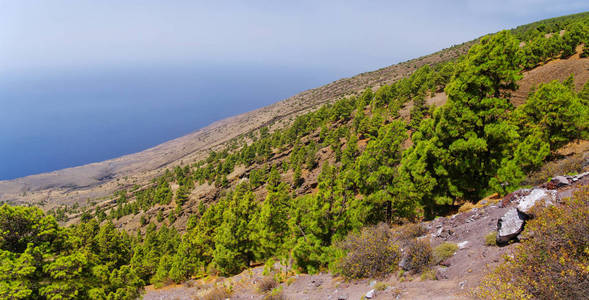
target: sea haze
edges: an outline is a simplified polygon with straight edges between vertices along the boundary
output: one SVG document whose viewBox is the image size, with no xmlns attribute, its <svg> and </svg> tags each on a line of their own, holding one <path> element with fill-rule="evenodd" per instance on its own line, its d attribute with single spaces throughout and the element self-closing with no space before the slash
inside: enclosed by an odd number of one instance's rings
<svg viewBox="0 0 589 300">
<path fill-rule="evenodd" d="M 30 72 L 36 76 L 21 75 L 3 76 L 0 80 L 0 179 L 11 179 L 104 160 L 140 151 L 191 132 L 220 119 L 268 105 L 310 88 L 322 85 L 342 75 L 333 72 L 258 65 L 195 65 L 156 67 L 138 67 L 126 69 L 113 68 L 101 70 L 70 70 L 58 72 Z"/>
</svg>

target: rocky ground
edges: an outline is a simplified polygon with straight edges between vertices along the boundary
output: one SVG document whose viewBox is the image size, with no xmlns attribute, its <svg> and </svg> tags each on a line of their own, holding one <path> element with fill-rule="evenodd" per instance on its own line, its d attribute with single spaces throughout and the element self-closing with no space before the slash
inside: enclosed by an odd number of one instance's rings
<svg viewBox="0 0 589 300">
<path fill-rule="evenodd" d="M 431 279 L 408 275 L 400 278 L 395 274 L 382 278 L 346 281 L 342 278 L 325 273 L 314 275 L 301 274 L 293 275 L 281 284 L 283 299 L 358 299 L 372 295 L 372 299 L 470 299 L 468 291 L 478 285 L 484 274 L 502 262 L 504 256 L 513 251 L 515 243 L 508 243 L 504 246 L 487 245 L 484 237 L 497 230 L 499 221 L 509 210 L 520 209 L 533 197 L 526 198 L 534 189 L 529 192 L 511 194 L 501 199 L 492 196 L 482 200 L 470 210 L 422 223 L 428 232 L 423 238 L 429 239 L 433 247 L 444 242 L 456 243 L 459 247 L 455 254 L 432 269 L 435 279 Z M 258 291 L 258 282 L 263 279 L 263 267 L 255 267 L 231 278 L 211 278 L 192 281 L 182 285 L 173 285 L 161 289 L 147 288 L 143 299 L 198 299 L 217 286 L 231 286 L 234 291 L 230 299 L 263 299 L 266 295 Z M 576 177 L 571 176 L 565 177 L 566 184 L 555 178 L 551 183 L 536 187 L 555 197 L 535 197 L 537 203 L 543 204 L 552 199 L 556 202 L 571 196 L 573 192 L 581 186 L 589 185 L 589 171 Z"/>
</svg>

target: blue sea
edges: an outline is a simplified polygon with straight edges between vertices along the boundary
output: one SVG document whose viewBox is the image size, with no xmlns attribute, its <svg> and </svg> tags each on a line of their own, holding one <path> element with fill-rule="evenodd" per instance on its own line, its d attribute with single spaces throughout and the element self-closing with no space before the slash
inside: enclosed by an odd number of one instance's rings
<svg viewBox="0 0 589 300">
<path fill-rule="evenodd" d="M 9 179 L 105 160 L 140 151 L 194 131 L 220 119 L 268 105 L 307 89 L 316 87 L 337 79 L 341 75 L 334 72 L 263 65 L 201 64 L 170 66 L 145 66 L 129 68 L 77 69 L 50 71 L 25 72 L 0 76 L 0 180 Z"/>
</svg>

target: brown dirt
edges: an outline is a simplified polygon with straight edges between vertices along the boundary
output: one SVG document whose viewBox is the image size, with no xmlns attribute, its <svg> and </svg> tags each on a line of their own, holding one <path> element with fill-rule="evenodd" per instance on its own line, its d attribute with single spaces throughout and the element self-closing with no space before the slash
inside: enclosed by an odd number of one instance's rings
<svg viewBox="0 0 589 300">
<path fill-rule="evenodd" d="M 557 59 L 549 62 L 544 65 L 523 73 L 524 77 L 518 82 L 519 88 L 512 96 L 514 106 L 520 105 L 525 102 L 530 92 L 541 83 L 546 83 L 554 80 L 558 80 L 562 81 L 568 78 L 572 74 L 574 74 L 574 79 L 575 87 L 577 91 L 581 90 L 583 85 L 589 80 L 589 58 L 580 58 L 580 53 L 583 46 L 578 46 L 576 54 L 566 59 Z"/>
</svg>

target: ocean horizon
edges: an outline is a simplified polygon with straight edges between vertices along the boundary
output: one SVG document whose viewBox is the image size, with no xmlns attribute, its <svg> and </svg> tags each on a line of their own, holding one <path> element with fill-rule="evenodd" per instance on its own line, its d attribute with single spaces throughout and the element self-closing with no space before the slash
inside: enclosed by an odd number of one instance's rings
<svg viewBox="0 0 589 300">
<path fill-rule="evenodd" d="M 0 180 L 12 179 L 110 159 L 141 151 L 197 130 L 221 119 L 256 109 L 287 98 L 305 90 L 325 84 L 341 77 L 337 72 L 262 65 L 200 64 L 189 65 L 115 68 L 38 72 L 0 77 L 0 88 Z"/>
</svg>

